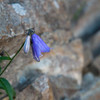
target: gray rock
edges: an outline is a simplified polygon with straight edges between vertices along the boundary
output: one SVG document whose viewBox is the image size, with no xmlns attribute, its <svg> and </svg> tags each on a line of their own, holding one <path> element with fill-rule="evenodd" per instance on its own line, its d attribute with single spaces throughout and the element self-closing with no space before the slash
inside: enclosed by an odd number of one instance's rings
<svg viewBox="0 0 100 100">
<path fill-rule="evenodd" d="M 92 84 L 94 82 L 95 78 L 93 74 L 91 73 L 87 73 L 87 74 L 83 76 L 83 84 L 88 85 Z"/>
</svg>

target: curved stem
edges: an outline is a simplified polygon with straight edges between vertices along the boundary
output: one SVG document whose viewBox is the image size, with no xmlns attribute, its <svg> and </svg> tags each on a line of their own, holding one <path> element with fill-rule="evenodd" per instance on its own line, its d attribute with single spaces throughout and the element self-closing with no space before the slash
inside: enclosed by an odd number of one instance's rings
<svg viewBox="0 0 100 100">
<path fill-rule="evenodd" d="M 21 50 L 24 45 L 24 42 L 19 49 L 9 62 L 0 74 L 0 77 L 2 75 L 11 63 L 13 60 Z"/>
</svg>

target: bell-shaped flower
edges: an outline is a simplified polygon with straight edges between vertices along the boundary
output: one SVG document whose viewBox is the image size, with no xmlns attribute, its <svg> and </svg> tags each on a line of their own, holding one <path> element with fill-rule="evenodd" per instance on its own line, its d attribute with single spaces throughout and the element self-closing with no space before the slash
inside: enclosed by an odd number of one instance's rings
<svg viewBox="0 0 100 100">
<path fill-rule="evenodd" d="M 30 44 L 30 35 L 27 35 L 24 45 L 24 52 L 27 53 L 29 52 Z"/>
<path fill-rule="evenodd" d="M 35 60 L 39 62 L 40 60 L 40 56 L 42 56 L 41 52 L 42 53 L 46 52 L 50 52 L 50 47 L 48 47 L 46 43 L 37 35 L 34 33 L 31 37 L 32 42 L 32 46 L 31 44 L 32 48 L 33 56 Z"/>
</svg>

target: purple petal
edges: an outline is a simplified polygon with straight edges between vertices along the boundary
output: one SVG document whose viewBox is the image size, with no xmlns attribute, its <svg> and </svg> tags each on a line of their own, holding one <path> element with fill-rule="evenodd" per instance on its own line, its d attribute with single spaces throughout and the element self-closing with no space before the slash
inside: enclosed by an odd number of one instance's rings
<svg viewBox="0 0 100 100">
<path fill-rule="evenodd" d="M 27 53 L 29 52 L 30 44 L 30 38 L 29 34 L 26 38 L 24 46 L 24 52 Z"/>
<path fill-rule="evenodd" d="M 38 35 L 34 34 L 33 33 L 32 37 L 37 45 L 38 45 L 42 53 L 43 52 L 50 52 L 50 49 L 46 44 Z"/>
<path fill-rule="evenodd" d="M 34 59 L 39 62 L 40 60 L 41 52 L 39 47 L 36 43 L 34 39 L 32 37 L 32 50 Z"/>
</svg>

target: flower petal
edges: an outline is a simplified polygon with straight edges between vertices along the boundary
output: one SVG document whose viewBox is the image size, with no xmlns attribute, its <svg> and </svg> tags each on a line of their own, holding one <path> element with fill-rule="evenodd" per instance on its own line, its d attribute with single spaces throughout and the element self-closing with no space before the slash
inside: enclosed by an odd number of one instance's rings
<svg viewBox="0 0 100 100">
<path fill-rule="evenodd" d="M 34 59 L 39 62 L 40 61 L 41 51 L 39 47 L 33 38 L 32 39 L 32 50 Z"/>
<path fill-rule="evenodd" d="M 33 33 L 32 38 L 34 38 L 34 40 L 39 47 L 42 53 L 43 52 L 50 52 L 50 47 L 47 46 L 47 45 L 38 35 L 34 34 Z"/>
<path fill-rule="evenodd" d="M 29 52 L 30 44 L 30 38 L 29 34 L 26 38 L 24 46 L 24 52 L 27 53 Z"/>
</svg>

